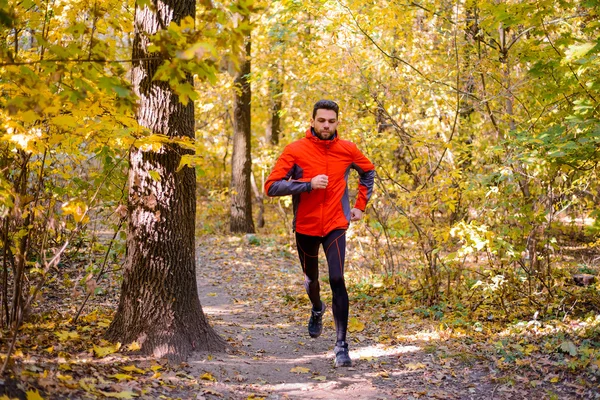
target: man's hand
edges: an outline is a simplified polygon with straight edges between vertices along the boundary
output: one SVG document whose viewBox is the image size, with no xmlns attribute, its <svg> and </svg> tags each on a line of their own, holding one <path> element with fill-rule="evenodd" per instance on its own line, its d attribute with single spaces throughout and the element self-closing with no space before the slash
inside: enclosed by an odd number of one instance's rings
<svg viewBox="0 0 600 400">
<path fill-rule="evenodd" d="M 357 221 L 361 219 L 364 212 L 356 208 L 352 208 L 350 213 L 351 215 L 351 221 Z"/>
<path fill-rule="evenodd" d="M 323 174 L 313 177 L 310 182 L 312 190 L 313 189 L 324 189 L 327 187 L 328 181 L 328 176 Z"/>
</svg>

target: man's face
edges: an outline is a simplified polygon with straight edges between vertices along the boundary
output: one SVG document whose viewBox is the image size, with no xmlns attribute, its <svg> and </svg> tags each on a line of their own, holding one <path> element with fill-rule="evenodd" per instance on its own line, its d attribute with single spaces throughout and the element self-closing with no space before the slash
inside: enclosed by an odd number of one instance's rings
<svg viewBox="0 0 600 400">
<path fill-rule="evenodd" d="M 318 109 L 315 115 L 314 119 L 311 119 L 311 126 L 313 127 L 316 134 L 320 139 L 325 140 L 329 139 L 335 134 L 338 123 L 338 120 L 335 111 L 331 110 L 323 109 Z"/>
</svg>

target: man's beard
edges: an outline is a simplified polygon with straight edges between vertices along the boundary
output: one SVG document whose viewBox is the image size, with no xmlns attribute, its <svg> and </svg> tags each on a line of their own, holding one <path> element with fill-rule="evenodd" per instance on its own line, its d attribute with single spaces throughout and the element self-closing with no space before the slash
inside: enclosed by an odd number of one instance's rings
<svg viewBox="0 0 600 400">
<path fill-rule="evenodd" d="M 327 131 L 326 131 L 328 134 L 327 138 L 326 136 L 325 138 L 322 134 L 323 131 L 320 131 L 314 130 L 317 137 L 322 140 L 329 140 L 334 136 L 335 132 Z"/>
</svg>

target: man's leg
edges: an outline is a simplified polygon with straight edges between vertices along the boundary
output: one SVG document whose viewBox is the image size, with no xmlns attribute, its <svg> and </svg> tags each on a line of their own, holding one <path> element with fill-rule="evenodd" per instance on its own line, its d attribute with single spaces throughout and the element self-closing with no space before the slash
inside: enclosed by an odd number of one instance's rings
<svg viewBox="0 0 600 400">
<path fill-rule="evenodd" d="M 318 256 L 319 246 L 321 242 L 321 237 L 309 236 L 296 233 L 296 242 L 299 256 L 305 279 L 305 288 L 310 300 L 312 304 L 311 316 L 308 325 L 308 329 L 309 335 L 313 338 L 320 336 L 322 332 L 322 318 L 326 308 L 325 304 L 320 301 L 320 290 L 318 264 Z"/>
<path fill-rule="evenodd" d="M 323 243 L 328 263 L 329 269 L 330 284 L 333 296 L 332 307 L 336 328 L 336 344 L 334 348 L 335 358 L 335 367 L 348 367 L 352 366 L 352 362 L 349 356 L 348 345 L 346 341 L 346 335 L 348 322 L 349 308 L 349 302 L 344 277 L 345 248 L 346 242 L 345 230 L 335 230 L 326 236 Z"/>
<path fill-rule="evenodd" d="M 313 310 L 317 311 L 321 310 L 322 306 L 320 298 L 320 290 L 318 264 L 318 254 L 320 242 L 320 237 L 304 235 L 296 232 L 296 239 L 297 249 L 305 279 L 305 289 L 313 306 Z"/>
<path fill-rule="evenodd" d="M 344 264 L 345 260 L 346 234 L 345 230 L 334 230 L 325 237 L 323 243 L 328 264 L 330 284 L 333 297 L 332 304 L 332 308 L 336 329 L 336 342 L 345 342 L 349 315 L 349 301 L 344 278 Z"/>
</svg>

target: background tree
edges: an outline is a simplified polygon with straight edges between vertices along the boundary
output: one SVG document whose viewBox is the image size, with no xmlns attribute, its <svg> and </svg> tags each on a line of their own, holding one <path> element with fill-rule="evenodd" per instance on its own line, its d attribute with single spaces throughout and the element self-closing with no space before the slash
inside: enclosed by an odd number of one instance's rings
<svg viewBox="0 0 600 400">
<path fill-rule="evenodd" d="M 251 102 L 252 94 L 250 81 L 251 67 L 251 39 L 249 34 L 246 41 L 240 69 L 237 73 L 234 82 L 235 95 L 233 109 L 233 152 L 231 160 L 231 204 L 230 227 L 231 232 L 255 233 L 252 211 L 252 203 L 251 180 L 252 169 L 251 146 Z"/>
<path fill-rule="evenodd" d="M 180 166 L 181 158 L 190 151 L 173 142 L 168 142 L 153 148 L 131 147 L 130 154 L 127 257 L 118 311 L 105 336 L 110 340 L 125 343 L 138 342 L 144 352 L 180 361 L 192 350 L 222 350 L 226 345 L 209 325 L 203 313 L 198 296 L 195 269 L 195 237 L 196 183 L 195 170 L 188 166 Z M 140 125 L 156 135 L 162 135 L 171 139 L 194 138 L 194 102 L 183 102 L 168 82 L 155 80 L 155 76 L 164 59 L 159 53 L 149 50 L 150 39 L 173 22 L 180 25 L 184 17 L 195 17 L 195 0 L 178 1 L 157 1 L 154 6 L 136 6 L 134 32 L 132 81 L 139 100 L 137 116 Z M 186 74 L 185 82 L 192 85 L 192 75 Z"/>
</svg>

